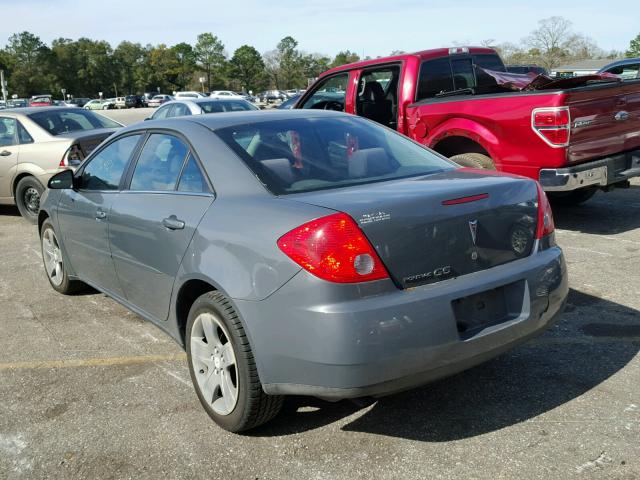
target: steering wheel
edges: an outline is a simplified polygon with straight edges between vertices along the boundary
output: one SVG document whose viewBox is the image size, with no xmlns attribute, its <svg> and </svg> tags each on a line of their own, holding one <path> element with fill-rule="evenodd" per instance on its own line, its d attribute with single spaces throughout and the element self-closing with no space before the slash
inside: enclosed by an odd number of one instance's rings
<svg viewBox="0 0 640 480">
<path fill-rule="evenodd" d="M 343 111 L 344 107 L 342 103 L 337 101 L 327 101 L 324 106 L 323 108 L 324 110 Z"/>
</svg>

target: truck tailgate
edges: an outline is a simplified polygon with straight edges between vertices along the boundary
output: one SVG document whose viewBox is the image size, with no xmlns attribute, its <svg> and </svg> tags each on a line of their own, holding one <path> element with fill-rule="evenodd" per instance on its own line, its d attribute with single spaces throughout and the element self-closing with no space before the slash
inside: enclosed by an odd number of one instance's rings
<svg viewBox="0 0 640 480">
<path fill-rule="evenodd" d="M 640 81 L 628 82 L 578 88 L 566 91 L 565 103 L 570 108 L 571 118 L 571 134 L 568 152 L 568 162 L 575 164 L 616 154 L 629 150 L 640 148 Z"/>
</svg>

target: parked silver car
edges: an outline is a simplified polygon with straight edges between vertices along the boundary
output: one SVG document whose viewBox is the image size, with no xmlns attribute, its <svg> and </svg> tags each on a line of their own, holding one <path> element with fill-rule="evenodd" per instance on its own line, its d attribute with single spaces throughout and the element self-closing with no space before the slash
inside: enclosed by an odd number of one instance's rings
<svg viewBox="0 0 640 480">
<path fill-rule="evenodd" d="M 223 428 L 236 432 L 258 426 L 277 415 L 285 395 L 310 395 L 335 400 L 387 394 L 417 386 L 487 360 L 543 331 L 559 317 L 568 293 L 566 266 L 560 248 L 555 244 L 552 212 L 542 188 L 532 179 L 462 168 L 395 132 L 368 120 L 341 113 L 305 110 L 204 115 L 140 123 L 127 127 L 100 146 L 75 173 L 63 172 L 52 178 L 38 218 L 46 274 L 54 290 L 68 294 L 88 283 L 159 326 L 186 348 L 191 378 L 204 409 Z"/>
<path fill-rule="evenodd" d="M 239 97 L 232 99 L 216 99 L 214 98 L 184 99 L 167 102 L 160 107 L 149 117 L 145 120 L 153 120 L 192 115 L 198 115 L 210 113 L 217 113 L 239 111 L 252 111 L 259 110 L 259 108 L 247 101 Z"/>
<path fill-rule="evenodd" d="M 40 107 L 19 108 L 0 111 L 0 204 L 15 204 L 24 218 L 35 223 L 39 207 L 40 197 L 50 177 L 62 169 L 75 168 L 102 141 L 123 125 L 102 116 L 80 108 Z"/>
</svg>

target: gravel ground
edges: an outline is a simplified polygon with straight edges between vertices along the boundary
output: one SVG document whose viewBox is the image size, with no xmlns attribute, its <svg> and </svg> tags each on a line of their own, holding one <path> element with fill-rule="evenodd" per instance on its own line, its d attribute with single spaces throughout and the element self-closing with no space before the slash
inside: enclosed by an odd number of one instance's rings
<svg viewBox="0 0 640 480">
<path fill-rule="evenodd" d="M 202 410 L 191 385 L 183 352 L 163 333 L 99 292 L 67 298 L 50 289 L 42 268 L 37 232 L 11 208 L 0 208 L 0 394 L 0 478 L 117 478 L 156 479 L 160 478 L 335 479 L 464 478 L 503 479 L 640 478 L 640 287 L 640 181 L 630 189 L 598 194 L 584 206 L 556 210 L 557 237 L 566 252 L 572 287 L 566 312 L 560 323 L 541 337 L 483 365 L 442 381 L 361 407 L 349 402 L 328 403 L 308 398 L 290 398 L 278 419 L 246 436 L 229 434 L 216 427 Z M 140 109 L 116 114 L 143 114 Z"/>
</svg>

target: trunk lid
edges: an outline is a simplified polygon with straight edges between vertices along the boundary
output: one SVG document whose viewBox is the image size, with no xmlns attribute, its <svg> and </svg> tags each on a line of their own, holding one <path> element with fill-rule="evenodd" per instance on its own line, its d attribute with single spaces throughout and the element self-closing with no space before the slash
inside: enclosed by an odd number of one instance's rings
<svg viewBox="0 0 640 480">
<path fill-rule="evenodd" d="M 634 81 L 608 84 L 574 89 L 566 92 L 565 104 L 569 106 L 571 117 L 571 133 L 568 151 L 568 159 L 570 163 L 579 163 L 616 154 L 631 149 L 640 147 L 640 137 L 637 133 L 640 129 L 640 82 Z"/>
<path fill-rule="evenodd" d="M 316 192 L 288 195 L 289 199 L 348 213 L 356 221 L 376 250 L 396 284 L 403 289 L 439 281 L 483 270 L 530 255 L 534 241 L 537 219 L 537 190 L 535 182 L 527 179 L 467 169 L 458 169 L 433 175 Z"/>
<path fill-rule="evenodd" d="M 71 140 L 73 144 L 79 145 L 84 156 L 85 157 L 89 155 L 100 143 L 117 131 L 117 129 L 109 128 L 99 129 L 85 131 L 81 131 L 58 135 L 57 138 Z"/>
</svg>

